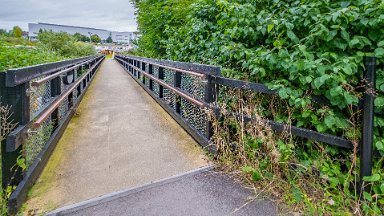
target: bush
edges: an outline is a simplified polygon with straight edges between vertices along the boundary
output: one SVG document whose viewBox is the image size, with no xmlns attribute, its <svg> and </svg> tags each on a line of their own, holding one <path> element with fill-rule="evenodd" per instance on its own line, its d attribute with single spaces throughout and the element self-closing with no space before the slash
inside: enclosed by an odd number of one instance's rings
<svg viewBox="0 0 384 216">
<path fill-rule="evenodd" d="M 21 28 L 19 26 L 15 26 L 13 29 L 13 36 L 16 38 L 21 38 L 22 37 L 22 33 L 23 33 Z"/>
<path fill-rule="evenodd" d="M 39 46 L 43 49 L 56 52 L 65 57 L 72 58 L 91 55 L 95 55 L 95 48 L 90 44 L 79 42 L 78 43 L 75 37 L 67 33 L 63 32 L 56 33 L 51 31 L 43 31 L 38 34 L 38 39 L 40 43 Z"/>
<path fill-rule="evenodd" d="M 2 40 L 0 38 L 0 72 L 12 68 L 16 68 L 34 65 L 44 63 L 58 61 L 66 58 L 60 55 L 55 52 L 45 50 L 39 47 L 29 47 L 21 45 L 21 46 L 4 45 Z"/>
<path fill-rule="evenodd" d="M 360 82 L 364 68 L 363 56 L 378 56 L 378 65 L 375 106 L 376 112 L 384 112 L 384 72 L 382 66 L 384 62 L 384 1 L 375 0 L 339 1 L 319 0 L 315 1 L 305 0 L 274 1 L 260 0 L 200 0 L 192 2 L 161 1 L 146 0 L 137 2 L 139 30 L 142 35 L 138 42 L 141 55 L 174 60 L 219 65 L 224 76 L 264 83 L 272 89 L 279 89 L 279 97 L 285 101 L 285 109 L 272 116 L 267 101 L 259 102 L 265 107 L 258 115 L 271 117 L 278 122 L 289 122 L 294 125 L 351 139 L 357 146 L 360 135 L 359 114 L 351 108 L 357 106 L 361 95 L 361 86 L 366 85 Z M 327 146 L 322 146 L 312 142 L 303 142 L 295 146 L 289 160 L 308 167 L 312 166 L 321 171 L 321 176 L 330 179 L 320 184 L 324 194 L 333 200 L 333 204 L 328 206 L 326 201 L 318 201 L 310 192 L 301 194 L 309 199 L 298 201 L 321 212 L 324 208 L 328 212 L 352 211 L 351 202 L 358 210 L 354 213 L 375 214 L 382 214 L 384 202 L 384 186 L 383 157 L 377 159 L 374 164 L 373 199 L 370 194 L 365 194 L 366 202 L 360 200 L 359 196 L 349 190 L 358 172 L 358 160 L 355 154 Z M 375 134 L 374 147 L 384 157 L 384 118 L 375 116 Z M 322 106 L 312 102 L 311 95 L 325 96 L 330 102 L 331 106 Z M 251 166 L 257 163 L 246 155 L 237 155 L 238 158 L 246 157 Z M 284 179 L 293 184 L 298 184 L 302 179 Z M 296 193 L 302 189 L 295 186 L 293 191 Z M 265 174 L 261 167 L 257 172 Z"/>
</svg>

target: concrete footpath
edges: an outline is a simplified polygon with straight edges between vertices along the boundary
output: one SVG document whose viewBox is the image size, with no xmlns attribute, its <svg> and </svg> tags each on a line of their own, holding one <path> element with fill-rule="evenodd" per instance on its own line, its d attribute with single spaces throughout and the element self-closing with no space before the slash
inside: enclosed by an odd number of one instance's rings
<svg viewBox="0 0 384 216">
<path fill-rule="evenodd" d="M 177 176 L 153 183 L 107 195 L 70 206 L 58 209 L 47 214 L 53 216 L 65 215 L 76 216 L 92 216 L 127 215 L 131 216 L 144 215 L 160 215 L 165 216 L 172 215 L 177 216 L 181 215 L 192 216 L 205 216 L 240 215 L 255 215 L 259 216 L 270 215 L 277 215 L 276 208 L 272 202 L 257 200 L 252 198 L 252 190 L 246 189 L 227 176 L 217 172 L 213 171 L 209 168 L 204 168 Z"/>
<path fill-rule="evenodd" d="M 94 80 L 79 107 L 76 115 L 71 121 L 39 179 L 29 193 L 24 213 L 32 215 L 80 202 L 124 189 L 141 185 L 162 179 L 202 167 L 207 166 L 208 162 L 201 148 L 120 66 L 116 61 L 107 58 L 102 64 Z"/>
</svg>

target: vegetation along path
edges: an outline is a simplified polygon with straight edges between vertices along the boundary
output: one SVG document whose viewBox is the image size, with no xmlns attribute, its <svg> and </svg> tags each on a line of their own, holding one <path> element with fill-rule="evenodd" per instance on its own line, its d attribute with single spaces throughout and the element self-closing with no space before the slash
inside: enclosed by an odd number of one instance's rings
<svg viewBox="0 0 384 216">
<path fill-rule="evenodd" d="M 29 193 L 29 199 L 26 205 L 25 211 L 31 213 L 44 212 L 124 189 L 148 183 L 178 174 L 204 166 L 208 163 L 201 149 L 193 139 L 144 91 L 114 60 L 106 59 L 100 69 L 79 107 L 76 115 L 71 121 L 38 181 Z"/>
</svg>

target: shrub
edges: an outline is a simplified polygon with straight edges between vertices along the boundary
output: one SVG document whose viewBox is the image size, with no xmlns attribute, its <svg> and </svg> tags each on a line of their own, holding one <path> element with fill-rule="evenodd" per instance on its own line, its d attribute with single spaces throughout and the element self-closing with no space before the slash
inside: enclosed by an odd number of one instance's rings
<svg viewBox="0 0 384 216">
<path fill-rule="evenodd" d="M 65 57 L 73 58 L 82 56 L 93 55 L 95 54 L 95 50 L 91 44 L 83 43 L 77 41 L 75 37 L 67 33 L 63 32 L 56 33 L 51 31 L 43 31 L 38 34 L 38 39 L 40 43 L 39 46 L 43 49 L 56 52 Z"/>
<path fill-rule="evenodd" d="M 272 89 L 279 89 L 280 100 L 285 103 L 271 104 L 267 100 L 258 102 L 261 107 L 258 115 L 272 118 L 278 122 L 289 122 L 293 125 L 348 138 L 356 144 L 360 137 L 359 115 L 351 107 L 356 107 L 361 96 L 361 76 L 364 69 L 363 56 L 378 56 L 378 65 L 375 107 L 377 112 L 384 112 L 384 72 L 382 66 L 384 62 L 384 1 L 375 0 L 339 1 L 319 0 L 315 1 L 305 0 L 274 1 L 260 0 L 197 0 L 193 4 L 184 2 L 184 7 L 166 7 L 178 4 L 173 1 L 159 1 L 146 0 L 137 2 L 139 30 L 142 35 L 138 42 L 141 55 L 174 60 L 219 65 L 224 76 L 264 83 Z M 287 177 L 291 173 L 278 167 L 283 174 L 280 179 L 292 185 L 291 195 L 300 194 L 301 199 L 297 202 L 309 206 L 318 212 L 324 210 L 328 212 L 353 211 L 366 214 L 382 214 L 384 202 L 384 188 L 383 157 L 375 160 L 371 194 L 364 194 L 365 201 L 360 200 L 358 194 L 349 190 L 358 172 L 358 160 L 355 154 L 343 150 L 306 141 L 295 140 L 295 148 L 276 139 L 277 149 L 291 152 L 288 160 L 307 167 L 314 167 L 326 181 L 319 181 L 319 188 L 333 204 L 327 206 L 327 201 L 316 200 L 313 193 L 297 186 L 306 176 Z M 374 146 L 381 156 L 384 156 L 384 119 L 376 115 Z M 269 163 L 273 159 L 263 158 L 250 159 L 248 153 L 232 155 L 236 162 L 241 161 L 246 165 L 255 167 L 259 159 Z M 311 100 L 312 95 L 324 96 L 331 102 L 330 106 L 318 105 Z M 234 126 L 227 132 L 235 137 L 240 134 L 239 128 Z M 254 173 L 266 175 L 261 165 Z M 277 112 L 272 115 L 269 107 L 286 106 L 277 108 Z M 251 136 L 246 143 L 250 144 L 258 137 Z"/>
</svg>

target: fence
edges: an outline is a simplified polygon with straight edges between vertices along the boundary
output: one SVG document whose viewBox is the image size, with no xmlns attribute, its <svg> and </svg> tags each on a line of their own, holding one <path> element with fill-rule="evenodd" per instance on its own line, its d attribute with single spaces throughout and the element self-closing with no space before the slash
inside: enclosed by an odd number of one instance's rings
<svg viewBox="0 0 384 216">
<path fill-rule="evenodd" d="M 17 123 L 17 127 L 9 134 L 3 142 L 1 151 L 2 161 L 2 187 L 13 186 L 17 186 L 9 200 L 9 212 L 12 214 L 17 212 L 21 205 L 25 201 L 27 191 L 37 179 L 61 136 L 74 113 L 74 109 L 77 107 L 94 76 L 99 66 L 104 58 L 104 56 L 91 56 L 88 57 L 40 65 L 17 69 L 11 69 L 5 72 L 0 72 L 0 97 L 3 105 L 8 105 L 11 109 L 12 114 L 10 120 Z M 19 158 L 24 158 L 25 162 L 26 170 L 22 171 L 20 167 L 14 166 Z"/>
<path fill-rule="evenodd" d="M 212 134 L 210 123 L 207 116 L 209 110 L 217 115 L 218 108 L 216 107 L 218 96 L 229 89 L 239 89 L 254 92 L 265 95 L 277 95 L 277 92 L 269 90 L 264 84 L 248 82 L 220 77 L 220 68 L 203 65 L 159 60 L 129 56 L 116 56 L 116 59 L 127 71 L 159 104 L 188 132 L 204 147 L 208 147 L 210 151 L 216 151 L 215 147 L 208 144 Z M 362 111 L 362 136 L 360 144 L 360 182 L 362 182 L 362 177 L 372 175 L 373 139 L 374 97 L 374 91 L 365 90 L 361 105 L 363 106 L 355 108 Z M 288 128 L 290 133 L 295 136 L 312 140 L 347 149 L 353 149 L 353 143 L 343 137 L 320 133 L 316 131 L 276 122 L 266 119 L 264 120 L 275 132 L 282 132 Z M 375 84 L 376 62 L 375 58 L 370 57 L 365 59 L 365 69 L 364 78 L 369 84 L 367 88 L 374 88 Z M 325 97 L 313 96 L 313 100 L 319 103 L 328 103 Z M 252 116 L 241 116 L 246 123 L 252 121 Z M 242 113 L 229 113 L 234 116 L 242 115 Z"/>
<path fill-rule="evenodd" d="M 212 133 L 208 119 L 204 110 L 208 108 L 210 103 L 214 102 L 216 98 L 215 94 L 214 86 L 211 78 L 219 75 L 220 68 L 203 65 L 154 60 L 150 59 L 136 57 L 116 56 L 115 58 L 142 87 L 195 139 L 203 146 L 212 150 L 213 146 L 209 146 L 209 139 Z"/>
</svg>

